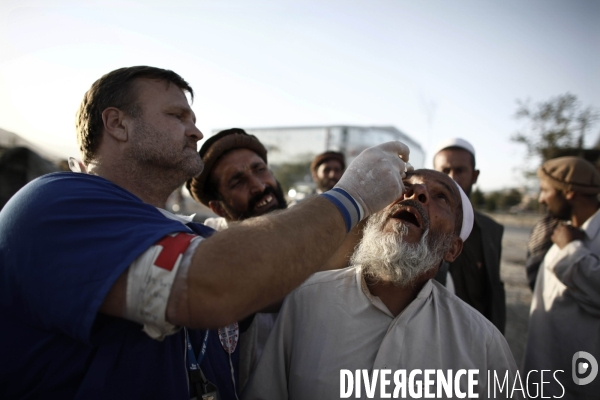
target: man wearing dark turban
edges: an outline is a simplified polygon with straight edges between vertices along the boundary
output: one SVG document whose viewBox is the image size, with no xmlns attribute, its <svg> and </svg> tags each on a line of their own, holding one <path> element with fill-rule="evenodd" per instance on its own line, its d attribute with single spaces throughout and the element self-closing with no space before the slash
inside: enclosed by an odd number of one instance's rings
<svg viewBox="0 0 600 400">
<path fill-rule="evenodd" d="M 523 373 L 528 374 L 529 395 L 534 398 L 543 380 L 543 395 L 557 398 L 582 399 L 598 398 L 600 391 L 600 379 L 593 379 L 598 372 L 597 360 L 600 356 L 600 222 L 599 204 L 597 196 L 600 191 L 600 174 L 594 165 L 578 157 L 562 157 L 545 162 L 539 169 L 540 187 L 539 202 L 546 206 L 550 215 L 565 222 L 555 228 L 551 237 L 553 244 L 546 254 L 538 272 L 531 306 L 528 337 Z M 551 371 L 542 376 L 544 370 Z"/>
</svg>

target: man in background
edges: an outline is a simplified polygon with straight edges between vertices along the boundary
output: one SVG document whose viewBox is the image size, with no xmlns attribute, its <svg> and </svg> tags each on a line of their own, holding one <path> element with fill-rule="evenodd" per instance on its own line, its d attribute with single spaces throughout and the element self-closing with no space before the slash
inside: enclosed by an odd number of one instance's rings
<svg viewBox="0 0 600 400">
<path fill-rule="evenodd" d="M 316 156 L 313 160 L 310 167 L 312 179 L 316 184 L 316 193 L 320 194 L 332 189 L 337 183 L 341 177 L 345 169 L 345 158 L 342 153 L 334 151 L 327 151 Z"/>
<path fill-rule="evenodd" d="M 450 288 L 453 284 L 455 294 L 486 317 L 504 334 L 506 319 L 506 304 L 504 286 L 500 279 L 500 267 L 503 226 L 475 210 L 475 222 L 471 234 L 464 244 L 463 251 L 457 259 L 450 263 L 441 266 L 437 279 L 444 283 L 444 275 L 447 282 L 451 279 L 452 285 L 445 285 Z M 477 181 L 480 171 L 476 169 L 475 156 L 475 150 L 471 144 L 464 139 L 454 138 L 442 142 L 435 153 L 433 162 L 435 170 L 445 173 L 458 183 L 465 193 L 470 196 L 473 186 Z"/>
<path fill-rule="evenodd" d="M 222 131 L 211 137 L 204 143 L 199 152 L 205 167 L 200 175 L 187 181 L 187 188 L 195 200 L 209 207 L 220 217 L 208 219 L 203 223 L 219 231 L 226 229 L 230 224 L 286 208 L 287 204 L 281 188 L 267 164 L 267 151 L 263 144 L 256 137 L 237 127 Z M 277 313 L 256 313 L 248 329 L 241 329 L 240 341 L 232 356 L 233 371 L 239 371 L 239 385 L 241 391 L 255 366 L 277 317 Z M 229 360 L 221 346 L 217 343 L 207 351 L 206 363 L 218 364 L 217 369 L 229 368 Z M 229 374 L 220 374 L 227 377 Z"/>
<path fill-rule="evenodd" d="M 581 157 L 562 157 L 546 161 L 537 171 L 540 182 L 539 202 L 546 206 L 549 214 L 563 222 L 555 228 L 551 237 L 553 244 L 546 254 L 537 274 L 531 308 L 523 374 L 531 372 L 530 389 L 536 391 L 533 382 L 539 382 L 542 370 L 560 371 L 544 386 L 544 395 L 548 397 L 571 399 L 597 399 L 600 392 L 600 378 L 594 377 L 598 372 L 598 361 L 600 357 L 600 247 L 600 205 L 597 197 L 600 192 L 600 174 L 595 166 Z"/>
<path fill-rule="evenodd" d="M 279 183 L 267 165 L 267 151 L 263 144 L 255 137 L 238 128 L 232 128 L 218 133 L 207 140 L 199 151 L 200 156 L 204 163 L 204 169 L 200 175 L 189 180 L 186 185 L 192 196 L 195 200 L 209 207 L 220 218 L 210 218 L 204 223 L 218 230 L 225 229 L 230 222 L 241 221 L 287 207 L 287 203 Z"/>
</svg>

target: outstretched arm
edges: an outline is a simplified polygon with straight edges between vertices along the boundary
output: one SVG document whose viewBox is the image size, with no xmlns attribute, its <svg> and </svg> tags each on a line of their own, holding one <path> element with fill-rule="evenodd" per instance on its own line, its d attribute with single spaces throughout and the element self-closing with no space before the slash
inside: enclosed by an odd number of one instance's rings
<svg viewBox="0 0 600 400">
<path fill-rule="evenodd" d="M 334 250 L 338 248 L 345 236 L 345 226 L 342 217 L 333 204 L 322 198 L 316 198 L 305 201 L 286 211 L 254 218 L 211 237 L 198 246 L 189 269 L 187 284 L 188 298 L 187 313 L 182 309 L 176 314 L 186 316 L 181 321 L 171 321 L 177 324 L 195 327 L 222 326 L 237 320 L 282 298 L 312 274 L 320 269 Z"/>
<path fill-rule="evenodd" d="M 166 320 L 174 324 L 197 328 L 224 326 L 281 299 L 313 273 L 319 270 L 344 240 L 350 219 L 354 220 L 357 214 L 353 214 L 351 219 L 343 210 L 345 198 L 337 204 L 322 196 L 306 201 L 290 209 L 251 219 L 205 240 L 198 245 L 187 270 L 179 268 L 166 307 Z M 381 209 L 399 197 L 403 191 L 402 177 L 406 167 L 403 160 L 408 160 L 408 148 L 400 142 L 391 142 L 365 150 L 353 161 L 336 187 L 349 194 L 360 207 L 355 207 L 363 218 Z M 124 305 L 127 294 L 127 273 L 112 287 L 100 311 L 111 315 L 124 316 Z"/>
</svg>

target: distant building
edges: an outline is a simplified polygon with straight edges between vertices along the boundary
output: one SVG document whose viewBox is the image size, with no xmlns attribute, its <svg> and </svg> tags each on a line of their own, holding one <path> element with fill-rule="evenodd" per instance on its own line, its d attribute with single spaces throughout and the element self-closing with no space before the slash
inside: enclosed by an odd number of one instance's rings
<svg viewBox="0 0 600 400">
<path fill-rule="evenodd" d="M 317 126 L 244 129 L 250 134 L 257 136 L 262 143 L 267 147 L 269 160 L 269 164 L 276 166 L 280 164 L 310 161 L 314 156 L 328 150 L 338 151 L 344 153 L 347 165 L 366 148 L 389 141 L 398 140 L 409 146 L 410 150 L 410 163 L 416 168 L 424 168 L 425 158 L 424 151 L 419 143 L 403 132 L 392 126 L 361 126 L 333 125 L 331 126 Z"/>
</svg>

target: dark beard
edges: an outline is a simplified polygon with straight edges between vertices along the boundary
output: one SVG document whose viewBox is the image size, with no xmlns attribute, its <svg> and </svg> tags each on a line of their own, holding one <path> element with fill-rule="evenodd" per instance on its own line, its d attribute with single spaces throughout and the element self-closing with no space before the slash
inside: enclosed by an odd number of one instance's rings
<svg viewBox="0 0 600 400">
<path fill-rule="evenodd" d="M 273 211 L 287 208 L 287 202 L 286 200 L 279 182 L 278 181 L 276 189 L 268 185 L 263 192 L 256 195 L 251 198 L 245 211 L 239 212 L 230 207 L 223 201 L 220 202 L 225 211 L 229 216 L 229 220 L 236 221 L 242 221 L 256 216 L 253 211 L 257 203 L 260 202 L 263 197 L 270 194 L 274 196 L 277 201 L 278 205 L 274 208 L 266 212 L 265 215 Z"/>
<path fill-rule="evenodd" d="M 546 206 L 546 208 L 548 212 L 551 216 L 560 220 L 567 221 L 571 220 L 572 215 L 573 211 L 573 206 L 569 204 L 565 201 L 565 203 L 561 205 L 560 209 L 554 212 L 550 211 Z"/>
<path fill-rule="evenodd" d="M 325 192 L 332 189 L 338 181 L 328 178 L 322 178 L 324 179 L 319 179 L 317 183 L 317 187 L 321 192 Z"/>
</svg>

